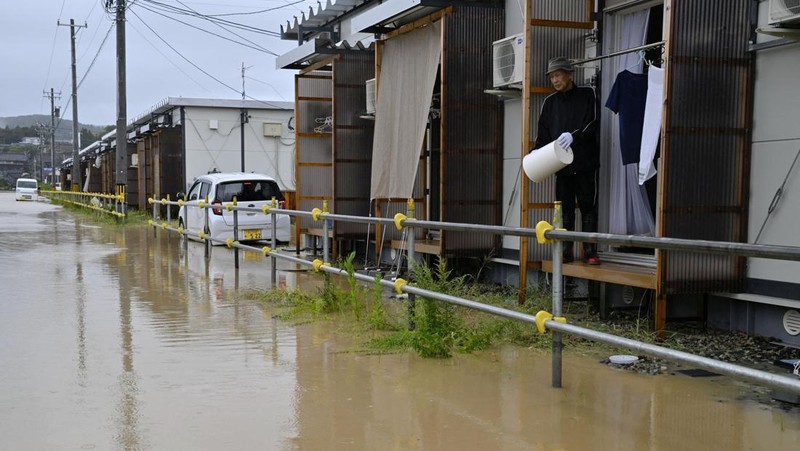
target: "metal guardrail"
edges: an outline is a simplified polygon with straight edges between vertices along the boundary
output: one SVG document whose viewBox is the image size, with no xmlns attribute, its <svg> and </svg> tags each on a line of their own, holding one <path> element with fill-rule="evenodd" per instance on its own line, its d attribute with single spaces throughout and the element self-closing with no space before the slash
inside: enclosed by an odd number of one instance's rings
<svg viewBox="0 0 800 451">
<path fill-rule="evenodd" d="M 40 190 L 40 193 L 46 195 L 51 199 L 55 199 L 67 203 L 117 217 L 124 220 L 126 216 L 124 192 L 116 194 L 89 192 L 50 190 Z"/>
<path fill-rule="evenodd" d="M 571 334 L 582 338 L 632 350 L 643 354 L 691 365 L 721 374 L 790 392 L 800 394 L 800 378 L 776 374 L 597 331 L 569 324 L 562 315 L 563 289 L 562 240 L 572 240 L 694 252 L 705 252 L 773 259 L 800 261 L 800 247 L 791 247 L 667 238 L 642 237 L 594 233 L 572 232 L 561 229 L 561 203 L 556 201 L 553 225 L 541 220 L 535 229 L 415 220 L 414 202 L 409 199 L 407 215 L 399 213 L 392 219 L 332 214 L 327 211 L 327 202 L 320 208 L 308 212 L 293 210 L 277 209 L 273 199 L 272 207 L 258 208 L 237 206 L 236 201 L 221 206 L 234 213 L 234 236 L 238 236 L 238 211 L 259 212 L 266 214 L 285 214 L 296 217 L 308 217 L 323 224 L 323 238 L 328 236 L 329 220 L 379 225 L 395 225 L 398 229 L 420 227 L 458 231 L 468 231 L 504 235 L 535 237 L 540 244 L 552 244 L 553 260 L 553 313 L 542 311 L 532 315 L 416 287 L 401 278 L 392 281 L 380 280 L 381 285 L 408 294 L 410 311 L 417 295 L 534 325 L 542 333 L 549 331 L 553 334 L 552 359 L 552 386 L 560 389 L 562 380 L 562 334 Z M 234 240 L 225 241 L 226 246 L 235 250 L 238 269 L 238 249 L 255 251 L 271 258 L 271 279 L 274 287 L 276 279 L 276 259 L 281 259 L 309 267 L 315 270 L 348 277 L 347 271 L 330 266 L 327 245 L 323 246 L 323 259 L 311 261 L 282 253 L 276 248 L 275 231 L 276 222 L 273 217 L 272 246 L 257 247 L 244 245 Z M 169 226 L 169 207 L 167 222 L 159 223 L 154 209 L 154 218 L 151 222 L 155 234 L 158 227 L 186 236 L 190 235 L 186 230 Z M 414 262 L 414 233 L 408 233 L 408 262 Z M 167 199 L 148 199 L 153 204 L 185 206 L 183 201 L 172 202 Z M 211 205 L 205 200 L 197 206 L 206 209 L 206 228 L 208 223 L 208 209 L 221 207 Z M 357 273 L 354 278 L 366 282 L 374 282 L 374 277 Z M 212 240 L 202 232 L 196 237 L 206 242 L 206 253 Z M 413 281 L 413 264 L 409 264 L 409 278 Z"/>
</svg>

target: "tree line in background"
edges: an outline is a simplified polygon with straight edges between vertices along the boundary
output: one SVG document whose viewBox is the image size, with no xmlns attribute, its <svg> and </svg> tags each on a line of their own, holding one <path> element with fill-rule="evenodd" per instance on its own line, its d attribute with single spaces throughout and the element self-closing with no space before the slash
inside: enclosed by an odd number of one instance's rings
<svg viewBox="0 0 800 451">
<path fill-rule="evenodd" d="M 50 147 L 50 135 L 46 132 L 41 136 L 42 129 L 38 126 L 19 126 L 11 127 L 0 127 L 0 188 L 7 188 L 13 185 L 14 180 L 24 174 L 42 180 L 47 178 L 44 168 L 49 168 L 51 160 Z M 102 129 L 92 126 L 98 131 L 93 131 L 86 127 L 82 127 L 80 131 L 80 147 L 85 147 L 99 140 L 104 135 L 116 127 L 108 126 Z M 73 149 L 71 139 L 67 143 L 57 135 L 54 155 L 56 168 L 66 158 L 72 156 Z M 41 145 L 23 143 L 23 138 L 37 137 L 42 139 Z M 15 157 L 11 155 L 24 155 L 24 163 L 20 165 L 20 157 Z M 8 155 L 4 159 L 3 155 Z"/>
<path fill-rule="evenodd" d="M 7 126 L 4 128 L 0 128 L 0 144 L 10 145 L 13 147 L 14 144 L 19 143 L 26 137 L 39 137 L 39 127 L 35 126 L 19 126 L 12 128 Z M 84 147 L 101 139 L 102 136 L 115 128 L 114 126 L 107 126 L 102 131 L 94 132 L 85 127 L 81 128 L 80 133 L 80 144 Z M 44 140 L 44 144 L 49 144 L 49 135 L 45 135 Z"/>
</svg>

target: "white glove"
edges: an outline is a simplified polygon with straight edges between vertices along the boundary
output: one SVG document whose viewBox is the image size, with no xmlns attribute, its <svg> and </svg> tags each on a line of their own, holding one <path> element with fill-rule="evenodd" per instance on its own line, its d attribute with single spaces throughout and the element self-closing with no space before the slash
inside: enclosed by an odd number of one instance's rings
<svg viewBox="0 0 800 451">
<path fill-rule="evenodd" d="M 563 132 L 556 140 L 559 145 L 564 149 L 569 148 L 573 141 L 573 137 L 571 133 L 567 132 Z"/>
</svg>

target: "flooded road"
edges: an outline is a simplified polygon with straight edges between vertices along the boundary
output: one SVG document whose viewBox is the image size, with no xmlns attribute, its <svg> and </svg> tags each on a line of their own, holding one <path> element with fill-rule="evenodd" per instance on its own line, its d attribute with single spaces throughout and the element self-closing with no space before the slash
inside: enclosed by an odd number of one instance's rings
<svg viewBox="0 0 800 451">
<path fill-rule="evenodd" d="M 0 193 L 0 406 L 0 441 L 3 449 L 239 449 L 337 449 L 348 450 L 423 449 L 450 450 L 479 449 L 751 450 L 797 450 L 800 442 L 800 412 L 748 400 L 752 387 L 726 378 L 698 378 L 631 374 L 600 365 L 597 358 L 576 356 L 565 350 L 563 389 L 550 389 L 550 354 L 510 346 L 446 360 L 426 360 L 411 354 L 376 356 L 348 352 L 352 345 L 329 321 L 292 327 L 273 318 L 273 313 L 239 295 L 246 290 L 269 287 L 269 263 L 257 254 L 244 255 L 240 271 L 234 271 L 232 252 L 217 247 L 207 265 L 198 242 L 183 249 L 176 237 L 140 226 L 118 227 L 98 224 L 43 202 L 15 202 L 11 193 Z M 280 265 L 279 284 L 292 288 L 316 288 L 320 277 Z"/>
</svg>

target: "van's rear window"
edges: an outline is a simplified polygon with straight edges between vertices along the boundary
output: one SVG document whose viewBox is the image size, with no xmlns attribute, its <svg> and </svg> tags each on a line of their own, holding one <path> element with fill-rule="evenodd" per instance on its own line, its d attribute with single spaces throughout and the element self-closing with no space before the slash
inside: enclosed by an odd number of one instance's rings
<svg viewBox="0 0 800 451">
<path fill-rule="evenodd" d="M 24 181 L 22 180 L 17 182 L 17 188 L 35 189 L 38 187 L 37 182 L 33 181 Z"/>
<path fill-rule="evenodd" d="M 239 202 L 266 201 L 272 200 L 273 195 L 278 201 L 283 200 L 283 196 L 277 184 L 273 181 L 257 180 L 251 181 L 241 181 L 221 183 L 217 186 L 216 201 L 223 202 L 232 202 L 235 196 Z"/>
</svg>

